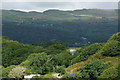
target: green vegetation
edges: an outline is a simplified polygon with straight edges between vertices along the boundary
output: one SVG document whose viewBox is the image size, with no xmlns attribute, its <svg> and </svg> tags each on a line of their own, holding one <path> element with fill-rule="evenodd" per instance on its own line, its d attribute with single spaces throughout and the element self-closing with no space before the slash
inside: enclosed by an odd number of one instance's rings
<svg viewBox="0 0 120 80">
<path fill-rule="evenodd" d="M 110 79 L 118 77 L 118 69 L 117 68 L 113 66 L 114 67 L 111 67 L 107 69 L 106 68 L 98 78 L 103 78 Z"/>
<path fill-rule="evenodd" d="M 3 78 L 23 78 L 23 76 L 27 75 L 36 74 L 40 74 L 40 76 L 34 76 L 34 78 L 71 78 L 77 80 L 79 80 L 79 78 L 84 78 L 90 80 L 104 79 L 108 79 L 113 80 L 111 79 L 119 80 L 119 77 L 118 70 L 120 66 L 119 62 L 120 52 L 120 32 L 116 33 L 118 29 L 117 26 L 117 20 L 118 22 L 117 15 L 118 14 L 117 10 L 113 10 L 93 9 L 85 9 L 81 10 L 67 11 L 53 10 L 49 10 L 42 12 L 44 13 L 36 12 L 25 12 L 13 10 L 2 10 L 3 21 L 2 25 L 3 25 L 2 49 L 2 61 L 3 65 L 0 68 L 1 69 L 3 70 L 2 73 Z M 73 54 L 71 54 L 70 49 L 74 49 L 77 51 Z"/>
<path fill-rule="evenodd" d="M 54 63 L 52 56 L 49 55 L 48 57 L 46 53 L 39 53 L 37 54 L 31 54 L 28 58 L 29 62 L 30 61 L 29 65 L 28 65 L 33 73 L 45 74 L 52 71 L 54 68 L 55 61 Z"/>
<path fill-rule="evenodd" d="M 86 64 L 82 67 L 80 67 L 80 73 L 82 78 L 90 78 L 91 80 L 96 79 L 97 79 L 97 77 L 101 74 L 104 69 L 104 64 L 98 61 L 93 61 L 91 62 Z"/>
<path fill-rule="evenodd" d="M 57 74 L 58 73 L 64 74 L 65 72 L 65 66 L 59 66 L 54 70 Z"/>
<path fill-rule="evenodd" d="M 104 43 L 95 43 L 88 46 L 85 46 L 80 49 L 78 53 L 79 53 L 79 55 L 73 59 L 72 60 L 72 64 L 74 64 L 81 61 L 87 60 L 89 56 L 94 54 L 101 49 Z"/>
<path fill-rule="evenodd" d="M 101 54 L 105 56 L 115 56 L 119 55 L 120 51 L 120 35 L 119 37 L 120 33 L 116 33 L 118 34 L 114 34 L 108 41 L 101 50 L 100 53 Z"/>
<path fill-rule="evenodd" d="M 44 44 L 44 42 L 48 41 L 57 40 L 63 41 L 71 44 L 75 44 L 75 43 L 81 46 L 91 44 L 97 42 L 103 42 L 107 41 L 110 36 L 118 31 L 118 23 L 117 25 L 118 19 L 117 21 L 118 17 L 117 14 L 118 14 L 117 10 L 112 9 L 114 10 L 92 9 L 85 9 L 81 10 L 68 11 L 52 10 L 48 10 L 42 13 L 38 12 L 25 12 L 13 10 L 2 10 L 3 30 L 3 32 L 2 30 L 3 36 L 7 36 L 11 38 L 9 39 L 20 41 L 18 42 L 36 44 L 37 42 L 37 45 L 42 45 L 45 47 L 47 46 Z M 88 39 L 83 39 L 83 37 L 87 38 Z M 39 43 L 42 41 L 43 43 Z"/>
<path fill-rule="evenodd" d="M 16 41 L 10 40 L 7 38 L 3 37 L 3 39 L 2 46 L 3 44 L 2 49 L 2 57 L 3 55 L 2 60 L 4 68 L 5 67 L 12 65 L 17 65 L 24 61 L 25 59 L 26 61 L 26 59 L 30 54 L 34 52 L 35 53 L 43 52 L 45 50 L 41 47 L 37 46 L 33 46 L 20 43 Z"/>
<path fill-rule="evenodd" d="M 14 65 L 12 65 L 6 68 L 3 67 L 2 70 L 2 77 L 4 78 L 8 78 L 8 75 L 11 70 L 16 66 Z"/>
<path fill-rule="evenodd" d="M 20 43 L 16 41 L 11 40 L 7 37 L 3 37 L 3 53 L 2 51 L 3 57 L 3 66 L 0 67 L 3 71 L 2 76 L 3 74 L 3 78 L 23 78 L 24 75 L 36 74 L 40 74 L 42 76 L 37 77 L 36 75 L 34 78 L 54 78 L 52 77 L 72 78 L 76 79 L 83 78 L 87 78 L 91 80 L 96 79 L 114 79 L 118 80 L 119 78 L 118 74 L 119 62 L 119 46 L 116 46 L 120 44 L 119 40 L 119 36 L 120 32 L 116 34 L 115 34 L 112 36 L 110 38 L 106 43 L 95 43 L 87 46 L 77 47 L 70 47 L 63 44 L 56 43 L 52 41 L 53 44 L 48 45 L 44 47 L 38 44 L 32 45 Z M 73 56 L 69 51 L 70 48 L 74 48 L 77 50 Z"/>
<path fill-rule="evenodd" d="M 8 77 L 11 78 L 22 78 L 23 76 L 24 75 L 25 75 L 26 68 L 18 66 L 14 68 L 9 72 Z"/>
</svg>

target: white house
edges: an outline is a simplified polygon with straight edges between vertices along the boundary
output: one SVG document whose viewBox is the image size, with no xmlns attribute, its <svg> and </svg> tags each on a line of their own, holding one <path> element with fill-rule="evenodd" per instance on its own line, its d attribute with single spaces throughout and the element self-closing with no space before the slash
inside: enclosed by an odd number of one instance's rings
<svg viewBox="0 0 120 80">
<path fill-rule="evenodd" d="M 70 52 L 73 56 L 76 51 L 76 49 L 72 48 L 70 48 Z"/>
</svg>

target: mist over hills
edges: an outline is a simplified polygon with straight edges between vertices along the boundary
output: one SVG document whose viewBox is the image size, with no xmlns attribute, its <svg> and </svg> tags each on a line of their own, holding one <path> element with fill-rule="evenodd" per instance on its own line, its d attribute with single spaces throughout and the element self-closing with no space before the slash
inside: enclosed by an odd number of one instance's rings
<svg viewBox="0 0 120 80">
<path fill-rule="evenodd" d="M 55 10 L 49 10 L 42 12 L 44 13 L 32 11 L 33 12 L 27 12 L 12 10 L 2 10 L 3 30 L 3 36 L 7 36 L 11 38 L 9 39 L 20 41 L 18 42 L 27 43 L 32 43 L 41 41 L 45 41 L 58 40 L 70 43 L 80 43 L 85 44 L 97 42 L 104 42 L 113 34 L 117 32 L 118 28 L 118 15 L 117 17 L 118 11 L 114 9 L 84 9 L 82 10 L 67 11 Z"/>
</svg>

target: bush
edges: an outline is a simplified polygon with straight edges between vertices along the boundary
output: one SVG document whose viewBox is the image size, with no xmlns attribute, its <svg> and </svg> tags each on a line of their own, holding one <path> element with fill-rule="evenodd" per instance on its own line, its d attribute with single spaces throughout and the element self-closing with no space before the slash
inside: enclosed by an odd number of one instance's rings
<svg viewBox="0 0 120 80">
<path fill-rule="evenodd" d="M 103 44 L 104 43 L 95 43 L 88 46 L 85 46 L 80 49 L 78 56 L 77 56 L 73 59 L 72 60 L 72 64 L 74 64 L 81 61 L 87 60 L 89 56 L 94 54 L 102 48 Z"/>
<path fill-rule="evenodd" d="M 44 49 L 42 47 L 29 45 L 20 43 L 16 41 L 5 39 L 7 38 L 3 38 L 2 43 L 3 47 L 2 45 L 2 62 L 4 67 L 7 67 L 11 65 L 18 65 L 22 62 L 25 61 L 28 56 L 32 53 L 39 53 L 44 51 Z"/>
<path fill-rule="evenodd" d="M 9 72 L 8 77 L 11 78 L 22 78 L 25 74 L 26 68 L 19 66 L 18 66 L 14 68 Z"/>
<path fill-rule="evenodd" d="M 80 54 L 71 60 L 71 64 L 75 64 L 75 63 L 83 61 L 87 59 L 87 57 L 81 53 Z"/>
<path fill-rule="evenodd" d="M 81 66 L 80 71 L 82 78 L 86 78 L 95 79 L 101 74 L 104 68 L 104 64 L 99 61 L 92 61 L 92 62 L 85 64 L 82 68 Z"/>
<path fill-rule="evenodd" d="M 98 78 L 103 78 L 108 79 L 106 78 L 111 79 L 116 78 L 118 75 L 118 71 L 116 67 L 111 67 L 109 68 L 104 70 Z"/>
<path fill-rule="evenodd" d="M 65 67 L 67 67 L 71 64 L 71 60 L 73 56 L 70 56 L 72 55 L 66 52 L 61 52 L 63 53 L 60 53 L 56 55 L 54 56 L 56 57 L 54 57 L 56 61 L 55 60 L 56 65 L 60 66 L 65 65 Z"/>
<path fill-rule="evenodd" d="M 119 32 L 115 34 L 114 34 L 110 37 L 109 41 L 112 40 L 120 41 L 120 32 Z"/>
<path fill-rule="evenodd" d="M 94 54 L 99 50 L 102 48 L 103 44 L 104 43 L 96 43 L 92 44 L 88 46 L 86 46 L 81 49 L 81 53 L 86 56 L 88 57 L 89 56 Z"/>
<path fill-rule="evenodd" d="M 35 54 L 36 53 L 32 54 L 28 57 L 28 59 L 30 62 L 31 63 L 27 66 L 30 66 L 30 69 L 32 70 L 32 74 L 33 73 L 45 74 L 53 70 L 54 66 L 54 62 L 52 56 L 48 55 L 45 53 L 39 53 Z"/>
<path fill-rule="evenodd" d="M 58 73 L 64 74 L 65 72 L 65 66 L 59 66 L 54 70 L 57 74 Z"/>
<path fill-rule="evenodd" d="M 64 45 L 60 44 L 56 44 L 49 46 L 46 50 L 45 52 L 48 54 L 57 54 L 63 52 L 61 51 L 65 51 L 66 47 Z"/>
<path fill-rule="evenodd" d="M 120 32 L 116 34 L 115 34 L 112 36 L 111 37 L 108 41 L 98 53 L 103 55 L 104 56 L 111 56 L 111 57 L 119 55 L 120 51 Z"/>
<path fill-rule="evenodd" d="M 17 66 L 14 65 L 12 65 L 6 68 L 3 68 L 2 71 L 2 78 L 8 78 L 8 75 L 11 70 Z"/>
<path fill-rule="evenodd" d="M 102 54 L 104 56 L 111 56 L 111 57 L 119 55 L 120 51 L 120 42 L 118 41 L 112 40 L 108 42 L 104 45 L 104 47 L 100 50 L 100 54 Z"/>
</svg>

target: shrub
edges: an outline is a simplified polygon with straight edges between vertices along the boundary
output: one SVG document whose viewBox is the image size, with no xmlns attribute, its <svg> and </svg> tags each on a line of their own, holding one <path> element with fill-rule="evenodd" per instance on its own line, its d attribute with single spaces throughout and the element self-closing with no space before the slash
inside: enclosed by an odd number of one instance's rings
<svg viewBox="0 0 120 80">
<path fill-rule="evenodd" d="M 11 70 L 17 66 L 14 65 L 12 65 L 6 68 L 3 68 L 2 71 L 2 78 L 8 78 L 8 75 Z"/>
<path fill-rule="evenodd" d="M 54 70 L 57 74 L 58 73 L 64 74 L 65 72 L 65 66 L 59 66 Z"/>
<path fill-rule="evenodd" d="M 104 46 L 100 51 L 100 53 L 104 56 L 111 56 L 111 57 L 119 55 L 120 51 L 120 47 L 118 46 L 120 46 L 120 42 L 118 41 L 112 40 L 108 42 L 104 45 Z"/>
<path fill-rule="evenodd" d="M 99 61 L 95 60 L 97 61 L 93 61 L 91 62 L 86 64 L 82 67 L 80 69 L 81 73 L 80 71 L 82 78 L 85 78 L 96 79 L 102 72 L 104 68 L 104 64 Z M 86 77 L 86 76 L 87 76 L 88 77 Z"/>
<path fill-rule="evenodd" d="M 110 79 L 115 78 L 118 76 L 118 71 L 116 67 L 111 67 L 109 68 L 104 70 L 100 76 L 97 78 L 106 78 Z"/>
<path fill-rule="evenodd" d="M 8 77 L 11 78 L 22 78 L 23 75 L 25 75 L 26 68 L 19 66 L 18 66 L 14 68 L 9 72 Z"/>
<path fill-rule="evenodd" d="M 54 66 L 54 62 L 52 56 L 48 55 L 45 53 L 38 53 L 36 54 L 31 54 L 28 58 L 28 59 L 30 62 L 29 67 L 30 65 L 30 69 L 31 69 L 33 73 L 45 74 L 53 70 Z"/>
<path fill-rule="evenodd" d="M 111 37 L 108 41 L 99 52 L 101 54 L 104 56 L 111 56 L 111 57 L 119 55 L 120 51 L 120 32 L 116 34 L 115 34 L 112 36 Z"/>
</svg>

